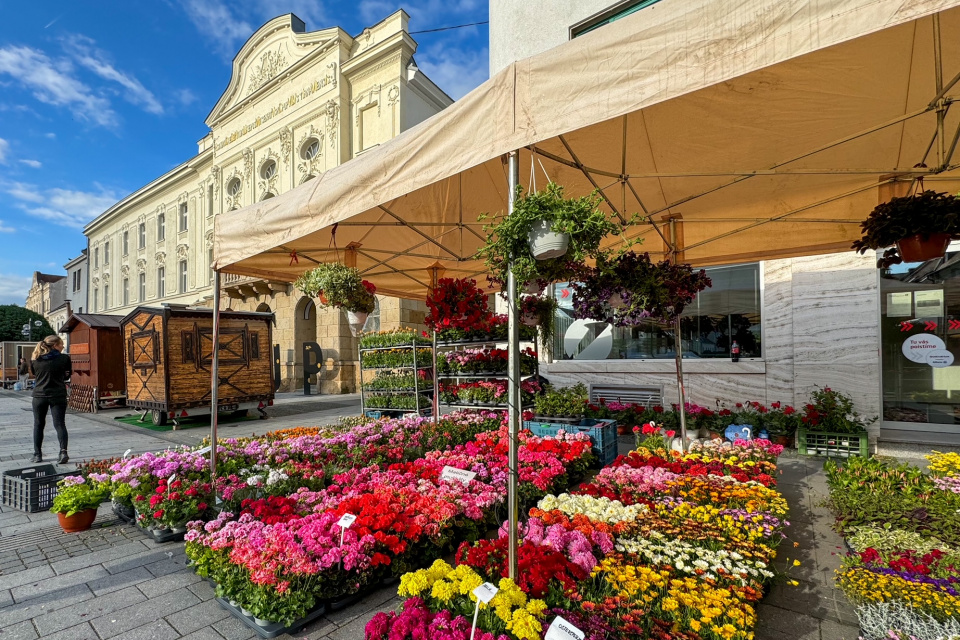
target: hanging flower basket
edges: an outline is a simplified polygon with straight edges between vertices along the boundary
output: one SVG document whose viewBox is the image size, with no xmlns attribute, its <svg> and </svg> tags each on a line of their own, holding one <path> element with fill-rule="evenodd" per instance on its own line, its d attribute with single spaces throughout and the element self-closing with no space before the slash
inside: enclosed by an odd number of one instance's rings
<svg viewBox="0 0 960 640">
<path fill-rule="evenodd" d="M 869 250 L 879 250 L 887 248 L 877 263 L 879 269 L 903 262 L 919 262 L 942 257 L 945 253 L 951 239 L 960 239 L 960 198 L 950 194 L 927 190 L 913 195 L 893 198 L 876 206 L 861 224 L 862 238 L 852 243 L 852 248 L 862 254 Z"/>
<path fill-rule="evenodd" d="M 540 220 L 532 226 L 528 236 L 528 243 L 534 259 L 542 261 L 560 257 L 565 255 L 568 249 L 570 238 L 569 234 L 552 231 L 552 223 L 547 220 Z"/>
<path fill-rule="evenodd" d="M 377 288 L 371 283 L 363 279 L 358 269 L 337 263 L 326 263 L 302 274 L 293 284 L 306 295 L 318 298 L 322 306 L 340 308 L 348 312 L 368 314 L 374 310 L 376 301 L 374 294 Z"/>
<path fill-rule="evenodd" d="M 532 313 L 523 313 L 521 319 L 524 325 L 531 326 L 538 326 L 540 322 L 536 314 Z"/>
<path fill-rule="evenodd" d="M 922 262 L 944 256 L 951 240 L 951 235 L 947 233 L 935 233 L 930 235 L 918 234 L 897 241 L 896 246 L 900 255 L 905 263 Z"/>
<path fill-rule="evenodd" d="M 564 198 L 562 186 L 552 182 L 541 190 L 524 194 L 521 187 L 517 189 L 513 211 L 508 215 L 497 216 L 491 224 L 485 225 L 487 240 L 476 256 L 484 261 L 491 281 L 504 289 L 511 269 L 518 283 L 531 283 L 537 280 L 548 282 L 576 280 L 580 269 L 586 262 L 596 259 L 605 252 L 601 247 L 602 242 L 621 233 L 621 227 L 614 214 L 605 212 L 600 207 L 601 197 L 595 193 L 580 198 Z"/>
<path fill-rule="evenodd" d="M 362 329 L 370 313 L 363 312 L 347 311 L 346 313 L 348 323 L 354 336 L 358 336 Z"/>
</svg>

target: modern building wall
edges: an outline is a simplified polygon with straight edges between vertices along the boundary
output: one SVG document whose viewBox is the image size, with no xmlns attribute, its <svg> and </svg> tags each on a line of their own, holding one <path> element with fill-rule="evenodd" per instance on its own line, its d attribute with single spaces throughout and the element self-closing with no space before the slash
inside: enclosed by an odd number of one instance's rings
<svg viewBox="0 0 960 640">
<path fill-rule="evenodd" d="M 528 0 L 520 3 L 515 0 L 489 0 L 490 66 L 491 76 L 513 62 L 548 50 L 569 40 L 571 27 L 605 11 L 619 6 L 632 4 L 633 0 L 626 2 L 613 2 L 609 0 Z M 680 0 L 661 0 L 665 3 Z M 655 4 L 646 10 L 655 10 Z"/>
<path fill-rule="evenodd" d="M 762 357 L 739 361 L 687 358 L 683 362 L 687 400 L 713 409 L 719 402 L 727 406 L 751 400 L 767 403 L 779 401 L 802 407 L 815 387 L 831 387 L 851 395 L 861 415 L 872 417 L 880 415 L 879 306 L 879 282 L 874 255 L 861 256 L 853 252 L 762 262 Z M 673 359 L 649 360 L 611 359 L 598 361 L 564 360 L 540 366 L 542 375 L 561 387 L 579 382 L 590 384 L 652 386 L 662 388 L 665 402 L 676 403 L 679 397 Z M 870 426 L 871 438 L 876 440 L 880 427 L 879 420 Z"/>
<path fill-rule="evenodd" d="M 213 297 L 212 246 L 215 216 L 282 194 L 384 142 L 449 105 L 453 101 L 418 69 L 413 59 L 418 44 L 408 34 L 408 16 L 401 9 L 353 38 L 337 27 L 312 32 L 292 13 L 273 19 L 258 29 L 237 53 L 227 87 L 205 121 L 211 131 L 199 141 L 196 156 L 117 203 L 86 227 L 90 278 L 87 300 L 89 312 L 125 315 L 140 304 L 210 305 Z M 324 383 L 326 390 L 354 391 L 356 344 L 340 315 L 324 312 L 306 319 L 307 301 L 289 284 L 223 274 L 223 307 L 255 310 L 265 306 L 278 315 L 275 335 L 281 348 L 282 389 L 302 386 L 302 342 L 317 342 L 334 361 Z M 186 207 L 186 225 L 181 224 L 181 210 Z M 180 275 L 183 263 L 187 265 L 185 281 Z"/>
</svg>

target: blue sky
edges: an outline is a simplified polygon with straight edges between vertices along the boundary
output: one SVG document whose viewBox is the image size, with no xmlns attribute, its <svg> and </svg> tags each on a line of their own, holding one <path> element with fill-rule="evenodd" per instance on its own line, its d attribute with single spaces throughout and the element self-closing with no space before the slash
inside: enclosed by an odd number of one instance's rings
<svg viewBox="0 0 960 640">
<path fill-rule="evenodd" d="M 228 83 L 232 56 L 259 26 L 277 15 L 292 12 L 304 20 L 309 31 L 337 25 L 354 35 L 401 7 L 411 15 L 411 31 L 485 21 L 488 15 L 487 0 L 374 0 L 344 1 L 156 0 L 149 2 L 19 2 L 0 0 L 0 201 L 0 304 L 24 304 L 32 272 L 63 273 L 63 264 L 86 247 L 82 226 L 121 198 L 197 153 L 196 142 L 208 132 L 203 121 Z M 417 64 L 450 96 L 459 98 L 488 77 L 487 25 L 412 36 L 418 41 Z"/>
</svg>

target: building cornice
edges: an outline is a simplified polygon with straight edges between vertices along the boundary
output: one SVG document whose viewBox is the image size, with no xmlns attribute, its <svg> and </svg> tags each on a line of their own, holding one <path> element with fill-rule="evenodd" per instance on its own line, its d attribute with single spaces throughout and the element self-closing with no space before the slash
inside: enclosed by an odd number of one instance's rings
<svg viewBox="0 0 960 640">
<path fill-rule="evenodd" d="M 129 206 L 135 206 L 156 195 L 159 191 L 168 188 L 179 180 L 192 179 L 191 173 L 198 173 L 201 166 L 208 162 L 212 163 L 213 153 L 212 147 L 181 164 L 125 197 L 98 216 L 84 227 L 84 234 L 90 236 L 97 233 L 99 228 L 110 221 L 114 214 Z"/>
</svg>

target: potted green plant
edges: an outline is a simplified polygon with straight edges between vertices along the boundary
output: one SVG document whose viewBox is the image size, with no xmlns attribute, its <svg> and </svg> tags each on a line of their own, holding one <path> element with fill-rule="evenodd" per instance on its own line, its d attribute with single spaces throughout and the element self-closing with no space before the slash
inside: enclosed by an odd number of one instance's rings
<svg viewBox="0 0 960 640">
<path fill-rule="evenodd" d="M 555 314 L 558 306 L 556 299 L 544 296 L 525 295 L 521 297 L 519 304 L 519 310 L 522 322 L 526 325 L 539 327 L 541 340 L 546 343 L 553 335 Z"/>
<path fill-rule="evenodd" d="M 505 288 L 508 270 L 512 268 L 518 283 L 549 282 L 573 279 L 587 259 L 596 259 L 601 253 L 600 244 L 607 236 L 620 234 L 621 229 L 613 214 L 606 213 L 599 208 L 601 198 L 595 193 L 584 197 L 567 199 L 563 195 L 563 186 L 550 182 L 543 191 L 524 193 L 518 185 L 513 212 L 496 218 L 493 223 L 486 225 L 487 241 L 477 255 L 485 261 L 491 281 Z M 566 236 L 566 246 L 563 240 L 555 235 Z"/>
<path fill-rule="evenodd" d="M 878 267 L 882 268 L 901 262 L 920 262 L 943 256 L 951 239 L 960 239 L 960 198 L 950 194 L 926 190 L 913 195 L 893 198 L 887 202 L 877 205 L 861 225 L 863 237 L 852 244 L 852 248 L 862 254 L 871 249 L 878 250 L 896 245 L 894 249 L 888 249 L 878 261 Z"/>
<path fill-rule="evenodd" d="M 375 295 L 376 287 L 371 283 L 363 279 L 358 269 L 338 263 L 324 263 L 304 273 L 293 284 L 306 295 L 319 298 L 322 306 L 330 306 L 342 309 L 346 312 L 349 325 L 354 335 L 359 334 L 369 314 L 375 307 Z"/>
<path fill-rule="evenodd" d="M 51 511 L 57 514 L 59 523 L 63 530 L 68 533 L 78 532 L 90 529 L 96 517 L 99 506 L 110 494 L 110 483 L 102 479 L 86 479 L 81 476 L 67 476 L 58 483 L 58 492 L 54 499 Z M 99 476 L 99 474 L 91 474 L 91 476 Z"/>
</svg>

